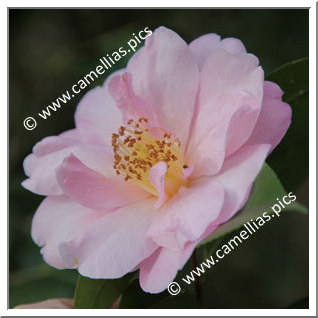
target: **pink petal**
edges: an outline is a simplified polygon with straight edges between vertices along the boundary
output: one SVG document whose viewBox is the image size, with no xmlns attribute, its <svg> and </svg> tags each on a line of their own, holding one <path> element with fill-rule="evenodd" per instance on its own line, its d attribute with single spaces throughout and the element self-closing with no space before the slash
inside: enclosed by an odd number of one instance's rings
<svg viewBox="0 0 318 318">
<path fill-rule="evenodd" d="M 64 262 L 61 260 L 59 252 L 59 244 L 62 242 L 67 242 L 73 239 L 87 228 L 91 223 L 95 221 L 98 216 L 98 214 L 93 211 L 79 205 L 70 199 L 64 196 L 50 196 L 44 199 L 38 208 L 33 219 L 31 232 L 33 240 L 40 246 L 42 247 L 41 253 L 42 253 L 45 261 L 50 265 L 59 269 L 66 268 Z"/>
<path fill-rule="evenodd" d="M 204 64 L 208 57 L 212 54 L 214 50 L 218 48 L 222 48 L 231 53 L 247 53 L 244 44 L 239 40 L 235 38 L 226 38 L 220 41 L 220 36 L 216 34 L 212 33 L 210 34 L 206 34 L 197 38 L 188 45 L 198 65 L 200 70 L 202 69 Z"/>
<path fill-rule="evenodd" d="M 141 188 L 124 181 L 122 178 L 116 176 L 113 178 L 107 178 L 84 165 L 84 164 L 73 155 L 71 155 L 65 159 L 57 172 L 57 179 L 64 193 L 83 206 L 94 209 L 108 210 L 123 206 L 145 198 L 149 196 L 149 194 Z"/>
<path fill-rule="evenodd" d="M 291 110 L 290 106 L 282 101 L 282 95 L 283 93 L 277 84 L 270 82 L 264 82 L 264 95 L 262 109 L 258 120 L 252 134 L 246 144 L 249 145 L 267 143 L 272 145 L 271 151 L 279 144 L 286 132 L 291 122 Z"/>
<path fill-rule="evenodd" d="M 141 261 L 153 253 L 157 247 L 151 240 L 146 238 L 145 234 L 154 216 L 154 211 L 153 206 L 156 200 L 150 199 L 124 207 L 106 215 L 93 225 L 81 236 L 68 243 L 62 244 L 60 249 L 64 262 L 71 268 L 77 266 L 81 275 L 93 278 L 118 278 L 133 270 Z"/>
<path fill-rule="evenodd" d="M 141 96 L 150 105 L 155 109 L 160 126 L 164 127 L 176 137 L 180 138 L 183 146 L 186 146 L 189 134 L 190 126 L 194 110 L 195 102 L 199 81 L 199 77 L 198 68 L 187 44 L 174 32 L 164 27 L 160 27 L 154 31 L 152 35 L 146 39 L 145 47 L 141 48 L 130 60 L 127 67 L 127 71 L 132 74 L 133 85 L 136 95 Z"/>
<path fill-rule="evenodd" d="M 219 46 L 226 50 L 227 52 L 235 54 L 238 53 L 246 53 L 246 49 L 243 43 L 239 39 L 233 38 L 226 38 L 221 41 Z"/>
<path fill-rule="evenodd" d="M 200 70 L 201 70 L 205 62 L 208 57 L 218 46 L 220 42 L 220 36 L 216 34 L 212 33 L 210 34 L 206 34 L 199 37 L 192 41 L 189 45 L 189 47 L 198 65 Z"/>
<path fill-rule="evenodd" d="M 52 299 L 49 299 L 38 302 L 33 303 L 23 304 L 16 306 L 12 309 L 73 309 L 74 307 L 74 301 L 73 299 L 61 298 L 56 298 Z"/>
<path fill-rule="evenodd" d="M 157 215 L 147 234 L 150 237 L 159 245 L 174 250 L 182 248 L 187 241 L 194 241 L 202 235 L 209 224 L 217 218 L 223 204 L 224 192 L 222 185 L 217 181 L 207 177 L 192 181 L 189 187 L 181 187 L 178 193 L 173 196 L 162 208 L 162 209 Z"/>
<path fill-rule="evenodd" d="M 79 135 L 75 129 L 64 132 L 58 136 L 52 136 L 46 137 L 39 142 L 34 145 L 33 149 L 32 149 L 34 154 L 38 156 L 42 156 L 50 154 L 71 146 L 81 141 Z"/>
<path fill-rule="evenodd" d="M 183 178 L 183 180 L 185 180 L 189 178 L 192 174 L 192 173 L 194 170 L 194 165 L 191 165 L 185 168 L 182 168 Z"/>
<path fill-rule="evenodd" d="M 65 137 L 65 133 L 58 136 L 52 136 L 44 138 L 44 139 L 36 144 L 33 148 L 33 153 L 27 156 L 24 160 L 23 165 L 25 173 L 29 178 L 22 182 L 22 185 L 27 189 L 41 195 L 54 195 L 63 194 L 56 180 L 55 171 L 56 167 L 58 167 L 66 156 L 70 154 L 70 152 L 74 150 L 79 141 L 79 136 L 78 140 Z"/>
<path fill-rule="evenodd" d="M 257 58 L 250 54 L 241 53 L 237 54 L 231 54 L 222 48 L 218 48 L 209 56 L 205 63 L 201 73 L 201 81 L 196 120 L 193 127 L 190 143 L 187 152 L 188 162 L 195 164 L 194 176 L 207 175 L 212 175 L 216 173 L 221 169 L 225 157 L 231 155 L 244 144 L 250 135 L 253 129 L 260 111 L 263 95 L 263 70 L 259 67 Z"/>
<path fill-rule="evenodd" d="M 119 70 L 108 77 L 102 86 L 97 86 L 86 93 L 78 104 L 75 115 L 75 121 L 77 129 L 84 140 L 91 142 L 111 145 L 111 139 L 112 133 L 117 132 L 118 129 L 122 122 L 122 115 L 108 89 L 108 84 L 113 77 L 122 74 L 123 70 Z"/>
<path fill-rule="evenodd" d="M 132 75 L 126 71 L 125 73 L 121 75 L 115 76 L 111 79 L 108 86 L 110 91 L 112 95 L 123 115 L 123 118 L 126 123 L 131 118 L 137 120 L 139 118 L 146 118 L 152 122 L 153 124 L 157 124 L 156 114 L 152 106 L 148 104 L 140 97 L 136 96 L 133 90 L 132 83 Z"/>
<path fill-rule="evenodd" d="M 251 100 L 246 102 L 239 110 L 234 113 L 229 124 L 227 134 L 227 139 L 226 152 L 225 156 L 227 157 L 236 152 L 246 141 L 251 134 L 255 126 L 258 117 L 260 112 L 260 108 L 256 109 L 250 106 L 255 102 L 251 97 Z"/>
<path fill-rule="evenodd" d="M 201 241 L 212 234 L 217 229 L 219 225 L 226 222 L 238 212 L 246 203 L 249 198 L 253 183 L 261 168 L 269 151 L 270 145 L 266 144 L 261 145 L 245 146 L 236 153 L 226 160 L 224 167 L 216 177 L 223 183 L 225 190 L 225 203 L 217 219 L 208 226 L 205 232 L 198 241 Z"/>
<path fill-rule="evenodd" d="M 56 179 L 56 170 L 62 163 L 64 159 L 72 153 L 78 157 L 82 162 L 90 168 L 106 176 L 115 176 L 115 171 L 112 166 L 113 160 L 113 152 L 104 145 L 90 144 L 83 143 L 74 131 L 69 131 L 57 136 L 53 136 L 45 138 L 34 146 L 33 153 L 26 157 L 23 164 L 25 172 L 29 178 L 22 182 L 22 185 L 27 189 L 41 195 L 59 195 L 63 193 Z M 75 136 L 79 138 L 76 141 Z"/>
<path fill-rule="evenodd" d="M 166 163 L 162 162 L 157 162 L 150 170 L 149 177 L 149 181 L 156 189 L 158 191 L 159 197 L 155 204 L 154 208 L 159 208 L 164 202 L 166 198 L 165 191 L 165 176 L 167 171 L 167 167 Z"/>
<path fill-rule="evenodd" d="M 227 158 L 222 169 L 215 177 L 220 182 L 223 184 L 225 191 L 224 205 L 220 214 L 217 220 L 211 224 L 212 227 L 225 222 L 238 212 L 245 204 L 248 198 L 254 181 L 261 169 L 264 163 L 270 149 L 270 144 L 260 144 L 262 145 L 245 146 L 229 158 Z"/>
<path fill-rule="evenodd" d="M 195 243 L 191 243 L 185 248 L 181 251 L 176 251 L 170 250 L 166 248 L 160 248 L 155 251 L 150 257 L 143 261 L 140 265 L 140 284 L 143 290 L 147 292 L 154 293 L 159 293 L 165 290 L 168 286 L 173 280 L 177 274 L 178 270 L 182 269 L 184 265 L 187 261 L 191 255 L 196 245 Z"/>
</svg>

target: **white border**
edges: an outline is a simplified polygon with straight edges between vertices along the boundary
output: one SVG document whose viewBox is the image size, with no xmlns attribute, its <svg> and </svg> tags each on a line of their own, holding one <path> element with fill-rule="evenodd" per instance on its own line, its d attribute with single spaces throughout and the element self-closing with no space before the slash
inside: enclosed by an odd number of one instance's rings
<svg viewBox="0 0 318 318">
<path fill-rule="evenodd" d="M 107 315 L 118 316 L 122 315 L 139 316 L 181 315 L 186 316 L 258 316 L 263 315 L 274 316 L 316 316 L 316 310 L 316 3 L 312 1 L 285 1 L 279 0 L 257 1 L 249 1 L 243 0 L 239 2 L 241 7 L 237 7 L 235 1 L 207 1 L 197 0 L 192 2 L 169 0 L 159 0 L 149 2 L 138 0 L 133 2 L 108 0 L 107 2 L 100 0 L 91 0 L 87 2 L 79 0 L 49 0 L 44 3 L 40 0 L 32 0 L 27 2 L 23 0 L 7 1 L 1 7 L 1 37 L 2 49 L 0 49 L 2 69 L 7 71 L 2 73 L 1 95 L 4 99 L 0 112 L 1 123 L 0 130 L 1 145 L 6 148 L 7 140 L 7 111 L 5 106 L 8 101 L 7 86 L 3 84 L 7 82 L 8 67 L 7 62 L 7 7 L 53 7 L 106 7 L 131 7 L 132 3 L 135 7 L 181 7 L 191 7 L 195 8 L 204 7 L 234 7 L 238 8 L 247 7 L 284 7 L 288 8 L 292 7 L 299 8 L 310 7 L 309 13 L 310 19 L 310 95 L 310 171 L 309 194 L 310 201 L 309 206 L 310 213 L 309 232 L 309 273 L 310 277 L 309 284 L 309 295 L 310 309 L 306 310 L 302 309 L 175 309 L 171 310 L 167 309 L 150 310 L 150 309 L 105 310 L 75 309 L 71 310 L 29 309 L 7 309 L 7 288 L 8 284 L 7 269 L 7 263 L 2 258 L 1 267 L 1 291 L 0 310 L 1 316 L 58 316 L 62 315 L 69 316 L 103 316 Z M 8 206 L 7 195 L 7 178 L 1 177 L 1 202 L 6 204 L 2 209 L 1 236 L 2 255 L 7 254 L 7 238 L 8 232 L 6 216 L 5 212 Z M 2 176 L 7 176 L 7 164 L 2 154 L 1 158 Z"/>
<path fill-rule="evenodd" d="M 316 121 L 316 75 L 316 58 L 317 60 L 316 51 L 316 15 L 317 5 L 314 1 L 311 8 L 309 11 L 309 66 L 309 105 L 310 109 L 309 122 L 309 193 L 309 269 L 309 308 L 314 309 L 314 313 L 316 316 L 316 269 L 317 271 L 316 262 L 316 221 L 316 168 Z"/>
</svg>

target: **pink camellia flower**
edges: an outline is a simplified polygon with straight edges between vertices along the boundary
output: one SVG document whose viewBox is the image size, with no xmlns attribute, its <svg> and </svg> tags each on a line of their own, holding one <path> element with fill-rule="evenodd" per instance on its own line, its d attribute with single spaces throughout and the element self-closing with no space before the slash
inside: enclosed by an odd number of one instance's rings
<svg viewBox="0 0 318 318">
<path fill-rule="evenodd" d="M 188 45 L 173 31 L 160 26 L 146 41 L 145 45 L 130 60 L 126 69 L 115 72 L 106 81 L 103 86 L 92 89 L 81 99 L 75 114 L 76 128 L 56 136 L 47 137 L 35 145 L 32 153 L 24 161 L 25 172 L 29 178 L 22 183 L 24 187 L 38 194 L 47 196 L 37 210 L 32 223 L 32 238 L 39 246 L 46 262 L 57 269 L 77 268 L 80 274 L 95 279 L 117 278 L 139 268 L 140 284 L 144 291 L 156 293 L 164 290 L 184 265 L 199 242 L 236 214 L 248 200 L 253 183 L 267 156 L 281 140 L 291 122 L 291 108 L 281 100 L 283 92 L 276 84 L 264 81 L 263 71 L 254 55 L 247 53 L 241 41 L 233 38 L 220 39 L 217 34 L 206 34 L 196 39 Z"/>
</svg>

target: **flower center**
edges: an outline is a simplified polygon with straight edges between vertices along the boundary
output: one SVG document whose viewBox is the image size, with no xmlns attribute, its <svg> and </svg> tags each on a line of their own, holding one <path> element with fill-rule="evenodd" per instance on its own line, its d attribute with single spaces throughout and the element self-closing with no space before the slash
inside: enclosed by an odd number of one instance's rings
<svg viewBox="0 0 318 318">
<path fill-rule="evenodd" d="M 117 175 L 123 176 L 125 181 L 131 181 L 137 183 L 152 194 L 158 195 L 156 188 L 150 183 L 149 178 L 150 169 L 158 162 L 165 162 L 167 166 L 167 171 L 165 177 L 165 189 L 166 193 L 171 194 L 175 193 L 181 185 L 185 183 L 183 176 L 183 169 L 188 168 L 185 164 L 184 157 L 181 150 L 181 144 L 179 140 L 172 138 L 170 134 L 166 132 L 161 132 L 158 138 L 151 134 L 151 128 L 148 127 L 148 122 L 147 118 L 139 118 L 138 121 L 132 119 L 128 120 L 126 126 L 120 126 L 117 133 L 112 134 L 112 143 L 114 154 L 114 162 L 113 166 Z"/>
</svg>

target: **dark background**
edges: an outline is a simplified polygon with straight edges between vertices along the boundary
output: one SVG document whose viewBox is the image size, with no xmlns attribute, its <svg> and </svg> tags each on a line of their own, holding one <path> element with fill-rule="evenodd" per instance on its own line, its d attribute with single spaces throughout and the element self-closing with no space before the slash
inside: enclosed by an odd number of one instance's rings
<svg viewBox="0 0 318 318">
<path fill-rule="evenodd" d="M 248 51 L 258 56 L 266 74 L 285 63 L 308 55 L 308 10 L 254 9 L 172 9 L 143 10 L 139 9 L 107 10 L 98 9 L 60 10 L 10 9 L 9 14 L 9 146 L 9 254 L 10 282 L 9 295 L 10 307 L 23 303 L 37 301 L 54 297 L 73 297 L 77 274 L 73 271 L 58 271 L 43 263 L 39 250 L 30 237 L 30 227 L 32 216 L 43 197 L 30 193 L 21 187 L 21 181 L 26 179 L 21 165 L 24 157 L 31 152 L 33 144 L 47 136 L 58 134 L 74 126 L 73 114 L 80 97 L 91 88 L 102 83 L 109 73 L 103 75 L 89 87 L 46 120 L 39 120 L 38 127 L 32 131 L 27 131 L 23 126 L 23 120 L 30 115 L 38 119 L 37 114 L 80 79 L 97 66 L 99 58 L 125 45 L 132 35 L 147 26 L 152 30 L 161 25 L 171 28 L 188 42 L 205 33 L 217 33 L 222 37 L 236 37 L 242 40 Z M 300 214 L 285 215 L 267 225 L 206 274 L 204 286 L 206 308 L 285 308 L 308 295 L 308 217 Z M 308 205 L 308 188 L 306 183 L 296 191 L 298 200 Z M 111 70 L 125 66 L 130 55 L 118 62 Z"/>
</svg>

